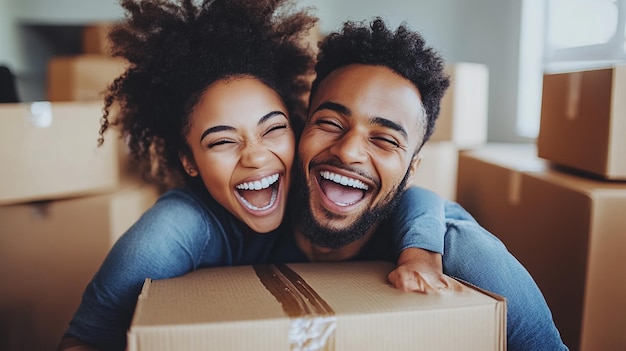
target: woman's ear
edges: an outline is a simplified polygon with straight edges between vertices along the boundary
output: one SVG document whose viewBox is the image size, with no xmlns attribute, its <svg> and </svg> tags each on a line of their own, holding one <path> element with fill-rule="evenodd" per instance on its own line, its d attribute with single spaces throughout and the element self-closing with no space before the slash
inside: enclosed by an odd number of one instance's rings
<svg viewBox="0 0 626 351">
<path fill-rule="evenodd" d="M 196 168 L 195 163 L 192 158 L 188 156 L 181 153 L 180 155 L 179 153 L 179 158 L 182 164 L 185 171 L 189 176 L 194 177 L 198 175 L 197 166 Z"/>
</svg>

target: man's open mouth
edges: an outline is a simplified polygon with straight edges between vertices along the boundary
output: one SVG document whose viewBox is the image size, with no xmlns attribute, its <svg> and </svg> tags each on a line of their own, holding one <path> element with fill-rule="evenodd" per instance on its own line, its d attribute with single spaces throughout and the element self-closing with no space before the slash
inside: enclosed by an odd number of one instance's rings
<svg viewBox="0 0 626 351">
<path fill-rule="evenodd" d="M 266 210 L 272 207 L 276 201 L 279 185 L 279 175 L 277 172 L 276 174 L 264 177 L 258 180 L 238 184 L 235 188 L 239 198 L 244 205 L 249 209 L 253 211 L 261 211 Z"/>
<path fill-rule="evenodd" d="M 337 174 L 329 171 L 319 171 L 319 183 L 322 190 L 327 198 L 339 206 L 346 207 L 355 204 L 364 198 L 369 186 L 360 180 L 348 177 L 344 175 Z"/>
</svg>

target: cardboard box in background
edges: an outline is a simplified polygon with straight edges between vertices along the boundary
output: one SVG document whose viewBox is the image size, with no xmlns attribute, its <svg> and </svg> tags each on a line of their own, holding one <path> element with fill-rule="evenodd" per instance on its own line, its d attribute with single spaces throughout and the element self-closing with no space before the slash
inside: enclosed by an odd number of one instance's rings
<svg viewBox="0 0 626 351">
<path fill-rule="evenodd" d="M 470 148 L 481 145 L 487 142 L 487 127 L 489 80 L 489 73 L 486 65 L 474 63 L 461 62 L 448 64 L 445 71 L 450 75 L 451 83 L 441 102 L 441 108 L 434 132 L 430 140 L 435 141 L 451 141 L 461 148 Z"/>
<path fill-rule="evenodd" d="M 37 203 L 0 206 L 0 279 L 3 283 L 0 292 L 0 348 L 6 351 L 39 350 L 55 350 L 79 303 L 85 287 L 98 268 L 114 242 L 156 201 L 158 194 L 155 188 L 141 183 L 125 183 L 115 191 L 100 195 Z"/>
<path fill-rule="evenodd" d="M 39 201 L 71 196 L 90 194 L 111 190 L 119 185 L 120 177 L 119 140 L 109 140 L 101 147 L 97 147 L 98 133 L 100 123 L 102 104 L 94 102 L 74 102 L 60 103 L 39 102 L 33 103 L 1 104 L 0 109 L 0 165 L 0 205 L 31 201 Z"/>
<path fill-rule="evenodd" d="M 54 57 L 49 60 L 47 68 L 47 99 L 51 101 L 87 101 L 94 100 L 103 101 L 103 93 L 114 80 L 123 73 L 127 66 L 127 61 L 121 58 L 116 58 L 104 55 L 83 54 L 74 56 Z"/>
<path fill-rule="evenodd" d="M 411 184 L 426 188 L 449 200 L 455 200 L 456 194 L 456 182 L 459 147 L 454 143 L 442 141 L 427 141 L 420 152 L 421 160 L 416 172 L 411 179 Z"/>
<path fill-rule="evenodd" d="M 100 23 L 93 23 L 88 25 L 83 28 L 82 37 L 82 43 L 83 53 L 88 54 L 93 54 L 110 56 L 110 43 L 108 39 L 108 35 L 110 30 L 114 24 L 113 22 L 104 22 Z"/>
<path fill-rule="evenodd" d="M 469 211 L 486 228 L 499 237 L 534 277 L 545 296 L 564 341 L 572 351 L 626 350 L 626 276 L 623 271 L 626 266 L 626 211 L 626 184 L 594 180 L 552 169 L 549 162 L 537 157 L 535 145 L 504 145 L 490 145 L 479 150 L 461 152 L 459 162 L 457 201 Z"/>
<path fill-rule="evenodd" d="M 620 65 L 609 68 L 575 72 L 544 74 L 540 129 L 537 141 L 538 155 L 557 164 L 588 172 L 605 179 L 626 180 L 626 65 Z"/>
<path fill-rule="evenodd" d="M 401 292 L 388 284 L 387 275 L 394 267 L 390 262 L 336 262 L 280 265 L 243 266 L 202 269 L 177 278 L 153 281 L 147 280 L 141 293 L 128 336 L 128 351 L 201 350 L 294 350 L 305 349 L 302 345 L 321 350 L 474 350 L 479 351 L 504 350 L 506 346 L 506 305 L 502 298 L 465 286 L 462 291 L 430 295 Z"/>
</svg>

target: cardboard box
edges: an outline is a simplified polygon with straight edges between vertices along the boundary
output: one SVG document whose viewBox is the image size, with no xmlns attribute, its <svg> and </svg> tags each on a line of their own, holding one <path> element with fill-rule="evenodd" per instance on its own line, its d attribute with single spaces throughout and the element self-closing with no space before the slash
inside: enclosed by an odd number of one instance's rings
<svg viewBox="0 0 626 351">
<path fill-rule="evenodd" d="M 101 23 L 95 23 L 85 26 L 83 29 L 82 41 L 83 53 L 87 54 L 110 55 L 110 43 L 108 39 L 108 34 L 114 23 L 110 22 L 103 22 Z"/>
<path fill-rule="evenodd" d="M 620 65 L 609 68 L 544 75 L 540 128 L 537 141 L 538 155 L 555 163 L 589 173 L 598 177 L 615 180 L 626 180 L 626 93 L 626 65 Z"/>
<path fill-rule="evenodd" d="M 51 101 L 85 101 L 96 100 L 103 101 L 103 93 L 112 82 L 125 71 L 127 64 L 126 60 L 103 55 L 85 54 L 81 55 L 62 57 L 54 57 L 49 60 L 47 70 L 47 99 Z"/>
<path fill-rule="evenodd" d="M 440 114 L 437 120 L 435 130 L 430 140 L 437 141 L 451 141 L 461 148 L 468 148 L 478 146 L 487 142 L 488 95 L 489 91 L 489 74 L 487 66 L 482 64 L 461 62 L 447 65 L 446 72 L 450 75 L 451 83 L 442 100 Z"/>
<path fill-rule="evenodd" d="M 454 142 L 436 141 L 428 141 L 423 147 L 420 153 L 421 160 L 416 172 L 411 179 L 411 184 L 423 187 L 436 193 L 446 199 L 454 200 L 456 196 L 456 182 L 459 148 Z"/>
<path fill-rule="evenodd" d="M 79 304 L 85 287 L 99 267 L 114 242 L 156 201 L 158 194 L 154 187 L 138 183 L 127 183 L 114 191 L 106 194 L 47 202 L 0 206 L 0 279 L 2 286 L 0 293 L 0 348 L 6 351 L 39 350 L 55 350 L 71 318 Z"/>
<path fill-rule="evenodd" d="M 466 286 L 462 291 L 429 295 L 403 292 L 392 287 L 387 280 L 387 274 L 394 268 L 390 262 L 336 262 L 332 263 L 245 266 L 202 269 L 174 279 L 154 281 L 147 280 L 142 290 L 128 336 L 128 351 L 151 350 L 205 350 L 209 348 L 217 350 L 364 350 L 504 350 L 506 345 L 506 307 L 503 298 Z"/>
<path fill-rule="evenodd" d="M 599 351 L 604 350 L 626 350 L 626 276 L 622 270 L 626 265 L 626 211 L 626 184 L 594 180 L 552 169 L 550 163 L 537 157 L 534 145 L 491 145 L 487 148 L 460 153 L 457 201 L 474 215 L 479 222 L 503 241 L 509 249 L 526 267 L 535 279 L 545 296 L 564 341 L 573 350 Z"/>
<path fill-rule="evenodd" d="M 0 104 L 0 143 L 0 180 L 0 205 L 13 204 L 21 202 L 46 200 L 64 197 L 98 193 L 111 190 L 118 186 L 120 177 L 119 162 L 119 140 L 110 140 L 101 147 L 97 147 L 102 105 L 101 103 L 60 103 L 38 102 L 34 103 Z"/>
</svg>

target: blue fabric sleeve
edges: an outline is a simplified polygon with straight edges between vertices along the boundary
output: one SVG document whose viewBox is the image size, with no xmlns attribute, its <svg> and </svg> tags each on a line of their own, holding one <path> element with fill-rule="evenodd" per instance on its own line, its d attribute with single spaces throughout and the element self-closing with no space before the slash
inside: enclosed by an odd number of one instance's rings
<svg viewBox="0 0 626 351">
<path fill-rule="evenodd" d="M 445 205 L 446 201 L 438 195 L 431 191 L 417 186 L 410 186 L 403 194 L 398 206 L 391 216 L 390 220 L 394 247 L 398 256 L 402 250 L 409 248 L 419 248 L 443 254 L 444 250 L 444 238 L 446 231 Z"/>
<path fill-rule="evenodd" d="M 220 255 L 221 250 L 220 235 L 213 232 L 215 228 L 209 225 L 208 217 L 202 207 L 196 200 L 181 192 L 169 192 L 164 195 L 115 243 L 98 271 L 84 292 L 82 301 L 64 337 L 73 337 L 102 350 L 124 350 L 126 343 L 126 335 L 140 291 L 146 278 L 163 279 L 182 275 L 196 268 L 206 254 L 207 246 L 210 246 L 209 255 Z"/>
</svg>

